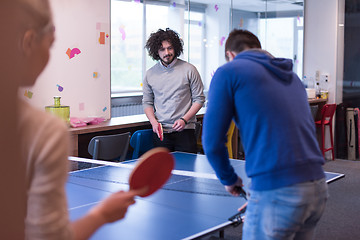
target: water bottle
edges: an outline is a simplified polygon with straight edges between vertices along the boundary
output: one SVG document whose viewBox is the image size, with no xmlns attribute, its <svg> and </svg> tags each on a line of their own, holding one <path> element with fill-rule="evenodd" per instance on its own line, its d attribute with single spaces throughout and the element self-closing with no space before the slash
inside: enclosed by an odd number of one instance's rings
<svg viewBox="0 0 360 240">
<path fill-rule="evenodd" d="M 319 99 L 321 98 L 321 91 L 320 84 L 317 80 L 315 88 L 316 92 L 316 98 Z"/>
<path fill-rule="evenodd" d="M 305 88 L 308 88 L 308 83 L 306 77 L 307 76 L 304 76 L 302 82 Z"/>
</svg>

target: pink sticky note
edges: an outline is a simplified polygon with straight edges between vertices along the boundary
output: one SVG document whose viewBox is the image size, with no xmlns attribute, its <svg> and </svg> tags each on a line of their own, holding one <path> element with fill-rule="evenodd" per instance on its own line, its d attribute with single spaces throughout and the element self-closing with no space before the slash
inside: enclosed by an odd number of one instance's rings
<svg viewBox="0 0 360 240">
<path fill-rule="evenodd" d="M 79 111 L 84 111 L 85 107 L 85 104 L 83 103 L 79 103 Z"/>
<path fill-rule="evenodd" d="M 99 43 L 101 44 L 105 44 L 105 32 L 100 32 Z"/>
</svg>

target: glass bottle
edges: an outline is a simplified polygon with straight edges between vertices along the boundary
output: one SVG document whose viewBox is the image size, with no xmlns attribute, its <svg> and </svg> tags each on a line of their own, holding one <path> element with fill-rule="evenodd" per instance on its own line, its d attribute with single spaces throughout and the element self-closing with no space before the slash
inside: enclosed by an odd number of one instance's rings
<svg viewBox="0 0 360 240">
<path fill-rule="evenodd" d="M 70 123 L 70 107 L 61 105 L 60 101 L 61 97 L 57 96 L 55 96 L 54 99 L 54 105 L 45 107 L 45 111 L 53 114 L 58 117 L 62 119 L 68 124 Z"/>
</svg>

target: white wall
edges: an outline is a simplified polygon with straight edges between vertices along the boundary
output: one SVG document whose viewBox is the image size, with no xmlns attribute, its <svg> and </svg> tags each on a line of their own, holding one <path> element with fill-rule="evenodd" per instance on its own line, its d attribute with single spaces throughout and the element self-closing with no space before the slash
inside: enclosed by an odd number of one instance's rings
<svg viewBox="0 0 360 240">
<path fill-rule="evenodd" d="M 329 85 L 329 103 L 339 103 L 343 100 L 341 96 L 342 90 L 342 85 L 337 85 L 337 81 L 342 81 L 342 60 L 343 38 L 343 27 L 339 27 L 339 23 L 343 23 L 343 14 L 339 14 L 339 10 L 344 10 L 344 0 L 305 0 L 305 18 L 304 35 L 304 74 L 308 79 L 313 76 L 314 80 L 316 71 L 320 71 L 320 74 L 329 74 L 330 78 Z"/>
<path fill-rule="evenodd" d="M 53 105 L 53 96 L 61 96 L 62 105 L 70 105 L 71 117 L 83 117 L 94 116 L 110 118 L 110 43 L 108 38 L 105 45 L 98 44 L 99 30 L 95 28 L 100 22 L 102 30 L 110 35 L 110 0 L 79 0 L 75 1 L 69 0 L 51 0 L 53 9 L 56 28 L 56 41 L 51 51 L 51 58 L 47 67 L 33 88 L 21 90 L 23 96 L 25 90 L 33 92 L 32 98 L 23 97 L 36 107 L 43 109 L 47 105 Z M 337 25 L 343 22 L 343 14 L 339 20 L 338 12 L 344 8 L 344 0 L 306 0 L 305 5 L 304 70 L 304 75 L 315 78 L 315 72 L 319 71 L 323 74 L 330 74 L 330 87 L 329 102 L 341 102 L 341 85 L 337 85 L 336 82 L 342 81 L 342 65 L 343 29 Z M 226 36 L 229 29 L 228 21 L 229 17 L 229 9 L 224 3 L 217 13 L 217 17 L 212 16 L 213 9 L 207 9 L 208 24 L 213 26 L 207 33 L 207 39 L 213 43 L 206 53 L 206 57 L 216 59 L 212 56 L 223 52 L 223 46 L 219 46 L 219 36 Z M 79 48 L 82 52 L 70 60 L 66 53 L 67 48 Z M 224 62 L 219 62 L 213 66 L 207 66 L 207 72 L 211 72 Z M 99 78 L 93 78 L 93 72 L 99 72 Z M 59 93 L 57 85 L 63 86 L 64 90 Z"/>
<path fill-rule="evenodd" d="M 344 37 L 344 31 L 343 26 L 338 26 L 344 23 L 344 12 L 345 0 L 305 0 L 305 12 L 304 17 L 305 21 L 304 30 L 304 76 L 315 78 L 316 71 L 318 71 L 322 74 L 329 74 L 330 78 L 329 83 L 329 96 L 328 103 L 334 103 L 338 104 L 342 102 L 343 61 Z M 330 146 L 330 139 L 328 133 L 325 142 L 325 146 Z M 330 151 L 325 154 L 325 158 L 330 158 Z M 336 131 L 334 127 L 332 131 Z"/>
<path fill-rule="evenodd" d="M 48 105 L 53 105 L 53 96 L 61 96 L 61 104 L 70 106 L 70 117 L 99 117 L 110 118 L 111 109 L 110 108 L 110 37 L 105 39 L 105 44 L 99 44 L 100 31 L 110 35 L 110 1 L 106 0 L 64 0 L 60 1 L 56 0 L 51 0 L 54 18 L 56 40 L 52 48 L 49 64 L 39 78 L 34 87 L 25 89 L 20 92 L 31 104 L 41 109 Z M 80 49 L 81 53 L 70 59 L 66 53 L 68 48 L 72 49 L 76 48 Z M 24 96 L 25 91 L 30 91 L 34 94 L 30 98 Z M 59 91 L 57 85 L 63 86 L 63 92 Z M 94 72 L 98 72 L 98 78 L 93 77 Z"/>
</svg>

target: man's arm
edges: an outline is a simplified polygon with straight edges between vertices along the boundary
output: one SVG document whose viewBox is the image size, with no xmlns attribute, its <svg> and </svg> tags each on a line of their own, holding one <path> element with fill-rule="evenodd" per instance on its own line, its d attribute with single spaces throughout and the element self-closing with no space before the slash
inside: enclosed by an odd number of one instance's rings
<svg viewBox="0 0 360 240">
<path fill-rule="evenodd" d="M 225 145 L 227 132 L 232 119 L 235 113 L 234 108 L 233 86 L 231 84 L 231 77 L 229 80 L 229 73 L 224 71 L 220 67 L 216 72 L 212 80 L 209 91 L 207 109 L 203 120 L 202 137 L 202 141 L 205 153 L 218 178 L 219 178 L 222 184 L 228 186 L 235 184 L 238 178 L 233 168 L 230 163 L 227 149 Z"/>
<path fill-rule="evenodd" d="M 160 139 L 158 128 L 158 124 L 159 124 L 156 117 L 155 118 L 154 107 L 154 94 L 152 90 L 152 89 L 148 83 L 147 78 L 147 73 L 143 81 L 143 96 L 142 103 L 144 108 L 144 112 L 147 117 L 149 120 L 152 126 L 153 132 L 157 134 Z"/>
<path fill-rule="evenodd" d="M 177 131 L 182 131 L 185 127 L 186 123 L 193 117 L 195 116 L 198 111 L 202 108 L 202 104 L 196 102 L 194 103 L 193 103 L 191 107 L 182 118 L 175 121 L 172 127 Z"/>
<path fill-rule="evenodd" d="M 181 117 L 183 119 L 179 119 L 174 122 L 173 127 L 176 131 L 182 131 L 185 127 L 186 123 L 195 116 L 197 112 L 201 109 L 205 101 L 205 96 L 203 92 L 204 88 L 200 75 L 195 67 L 193 65 L 193 68 L 190 73 L 190 88 L 192 99 L 192 105 L 189 110 L 185 113 L 185 115 Z"/>
<path fill-rule="evenodd" d="M 153 132 L 157 134 L 160 139 L 160 137 L 158 129 L 158 124 L 159 124 L 155 116 L 153 107 L 145 107 L 144 111 L 152 126 Z"/>
</svg>

